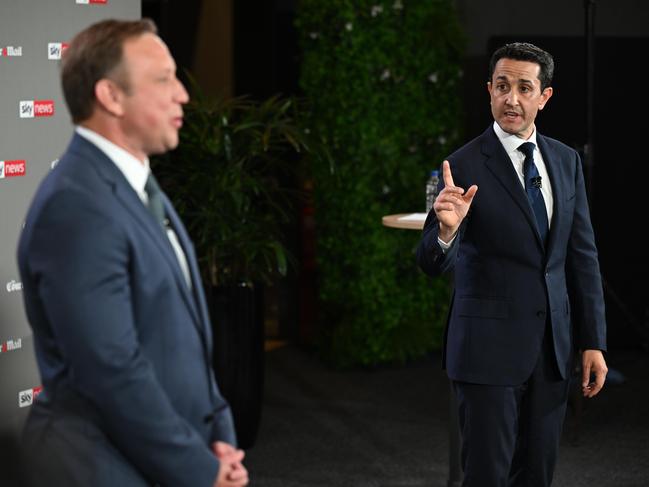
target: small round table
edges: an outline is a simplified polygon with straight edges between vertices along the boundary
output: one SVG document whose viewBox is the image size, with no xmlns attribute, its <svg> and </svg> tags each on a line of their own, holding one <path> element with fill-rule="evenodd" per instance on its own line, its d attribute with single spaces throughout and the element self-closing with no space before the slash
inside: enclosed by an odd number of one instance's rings
<svg viewBox="0 0 649 487">
<path fill-rule="evenodd" d="M 454 391 L 451 386 L 450 395 L 450 410 L 448 430 L 449 434 L 449 470 L 447 482 L 447 487 L 459 487 L 461 483 L 460 450 L 460 440 L 459 421 Z M 400 213 L 388 215 L 382 217 L 382 224 L 387 227 L 402 229 L 420 230 L 423 229 L 427 213 Z"/>
<path fill-rule="evenodd" d="M 423 229 L 424 223 L 426 217 L 425 213 L 402 213 L 398 214 L 387 215 L 382 217 L 382 224 L 387 227 L 405 229 L 410 229 L 419 230 Z"/>
</svg>

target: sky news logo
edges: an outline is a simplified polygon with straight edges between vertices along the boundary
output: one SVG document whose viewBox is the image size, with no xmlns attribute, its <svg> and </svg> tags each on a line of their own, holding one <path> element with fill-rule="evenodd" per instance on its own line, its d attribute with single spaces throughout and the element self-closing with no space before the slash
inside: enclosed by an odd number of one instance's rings
<svg viewBox="0 0 649 487">
<path fill-rule="evenodd" d="M 19 102 L 19 112 L 20 118 L 49 117 L 53 116 L 55 112 L 54 107 L 54 100 L 25 100 Z"/>
<path fill-rule="evenodd" d="M 48 60 L 60 60 L 64 51 L 68 47 L 69 43 L 63 43 L 59 42 L 59 43 L 53 42 L 55 43 L 48 43 Z"/>
<path fill-rule="evenodd" d="M 22 50 L 23 50 L 22 46 L 8 46 L 4 47 L 0 47 L 0 57 L 22 57 L 23 53 Z"/>
<path fill-rule="evenodd" d="M 23 339 L 19 338 L 14 340 L 9 340 L 3 343 L 0 343 L 0 353 L 6 353 L 21 349 L 22 347 L 22 340 Z"/>
<path fill-rule="evenodd" d="M 4 161 L 0 160 L 0 179 L 23 176 L 26 174 L 26 160 L 8 160 Z"/>
<path fill-rule="evenodd" d="M 20 408 L 27 407 L 31 406 L 36 398 L 42 391 L 42 387 L 39 386 L 34 388 L 18 392 L 18 404 Z"/>
<path fill-rule="evenodd" d="M 76 0 L 76 3 L 79 4 L 107 4 L 107 0 Z"/>
</svg>

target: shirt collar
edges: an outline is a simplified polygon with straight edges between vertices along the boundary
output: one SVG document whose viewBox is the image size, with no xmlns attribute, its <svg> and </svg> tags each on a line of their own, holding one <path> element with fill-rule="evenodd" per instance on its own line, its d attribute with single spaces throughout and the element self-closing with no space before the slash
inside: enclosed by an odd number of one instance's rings
<svg viewBox="0 0 649 487">
<path fill-rule="evenodd" d="M 493 127 L 495 132 L 498 138 L 502 144 L 508 154 L 516 153 L 521 154 L 517 149 L 522 143 L 527 142 L 533 142 L 538 151 L 537 137 L 536 128 L 530 137 L 526 140 L 523 139 L 515 135 L 505 132 L 494 120 Z"/>
<path fill-rule="evenodd" d="M 144 163 L 128 152 L 94 131 L 82 126 L 76 126 L 74 131 L 78 134 L 101 150 L 118 168 L 142 200 L 146 202 L 145 184 L 150 172 L 149 161 L 146 157 Z"/>
</svg>

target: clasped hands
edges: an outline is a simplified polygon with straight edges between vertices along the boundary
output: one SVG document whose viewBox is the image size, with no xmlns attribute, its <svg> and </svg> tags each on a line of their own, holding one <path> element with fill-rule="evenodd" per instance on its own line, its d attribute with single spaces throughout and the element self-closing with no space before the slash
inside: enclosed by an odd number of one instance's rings
<svg viewBox="0 0 649 487">
<path fill-rule="evenodd" d="M 245 455 L 244 451 L 236 448 L 229 444 L 224 442 L 216 441 L 212 446 L 213 452 L 220 461 L 220 465 L 217 478 L 214 483 L 214 487 L 243 487 L 247 485 L 249 481 L 247 469 L 243 466 L 242 461 Z"/>
</svg>

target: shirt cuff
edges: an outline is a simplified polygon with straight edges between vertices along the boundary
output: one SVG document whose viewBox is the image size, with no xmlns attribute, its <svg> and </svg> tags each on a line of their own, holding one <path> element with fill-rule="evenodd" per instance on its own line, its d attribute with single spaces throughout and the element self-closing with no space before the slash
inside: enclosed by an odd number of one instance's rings
<svg viewBox="0 0 649 487">
<path fill-rule="evenodd" d="M 451 238 L 451 240 L 447 243 L 443 241 L 438 237 L 437 240 L 444 254 L 450 249 L 457 236 L 457 234 Z"/>
</svg>

